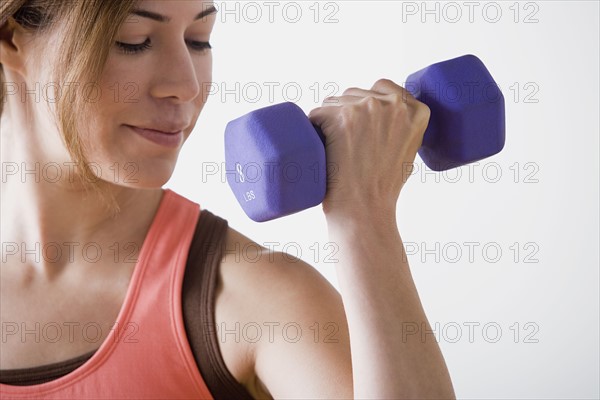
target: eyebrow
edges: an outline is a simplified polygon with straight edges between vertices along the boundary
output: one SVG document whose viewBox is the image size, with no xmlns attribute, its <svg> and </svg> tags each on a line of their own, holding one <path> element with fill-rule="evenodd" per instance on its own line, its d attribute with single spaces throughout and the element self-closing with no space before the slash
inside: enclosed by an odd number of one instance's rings
<svg viewBox="0 0 600 400">
<path fill-rule="evenodd" d="M 135 9 L 131 11 L 131 14 L 150 19 L 160 22 L 168 23 L 171 19 L 171 18 L 160 14 L 145 10 L 141 9 Z M 194 21 L 204 18 L 208 16 L 217 12 L 216 6 L 212 5 L 206 9 L 198 14 L 194 19 Z"/>
</svg>

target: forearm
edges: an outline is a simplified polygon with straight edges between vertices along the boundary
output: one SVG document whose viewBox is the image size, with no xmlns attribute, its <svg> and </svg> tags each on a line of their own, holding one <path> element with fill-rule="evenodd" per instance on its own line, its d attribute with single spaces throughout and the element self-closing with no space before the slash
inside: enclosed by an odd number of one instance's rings
<svg viewBox="0 0 600 400">
<path fill-rule="evenodd" d="M 420 335 L 430 328 L 410 272 L 402 241 L 395 220 L 395 211 L 391 209 L 367 212 L 359 211 L 341 216 L 328 215 L 329 238 L 339 246 L 336 269 L 350 333 L 355 399 L 391 398 L 455 398 L 448 371 L 439 347 L 432 334 Z"/>
</svg>

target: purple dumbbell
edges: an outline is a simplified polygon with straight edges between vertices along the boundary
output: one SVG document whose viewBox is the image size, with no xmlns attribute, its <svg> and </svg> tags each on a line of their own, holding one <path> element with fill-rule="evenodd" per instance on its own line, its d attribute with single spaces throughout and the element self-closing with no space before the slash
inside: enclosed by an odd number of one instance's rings
<svg viewBox="0 0 600 400">
<path fill-rule="evenodd" d="M 302 110 L 293 103 L 287 102 L 256 110 L 228 123 L 225 134 L 226 164 L 228 182 L 245 213 L 254 221 L 261 222 L 289 215 L 320 204 L 325 197 L 327 174 L 324 145 L 325 139 L 320 129 L 312 124 Z M 477 161 L 501 152 L 505 141 L 505 115 L 503 95 L 483 63 L 472 54 L 457 58 L 434 64 L 410 75 L 404 86 L 416 98 L 429 106 L 432 114 L 418 154 L 431 170 L 443 171 Z"/>
</svg>

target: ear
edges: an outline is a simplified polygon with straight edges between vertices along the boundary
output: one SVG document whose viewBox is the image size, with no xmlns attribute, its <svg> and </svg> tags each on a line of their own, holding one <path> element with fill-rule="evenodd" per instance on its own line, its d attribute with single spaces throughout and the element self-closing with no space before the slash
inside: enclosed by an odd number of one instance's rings
<svg viewBox="0 0 600 400">
<path fill-rule="evenodd" d="M 24 34 L 22 27 L 10 16 L 7 21 L 0 27 L 0 63 L 5 68 L 11 69 L 21 73 L 24 73 L 24 53 L 22 47 L 16 44 L 21 41 L 17 38 Z"/>
</svg>

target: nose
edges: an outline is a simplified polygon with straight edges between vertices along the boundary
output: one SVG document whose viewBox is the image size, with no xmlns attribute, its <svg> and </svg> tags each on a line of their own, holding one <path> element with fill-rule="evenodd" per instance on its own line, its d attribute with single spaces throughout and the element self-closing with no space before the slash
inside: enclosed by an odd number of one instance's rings
<svg viewBox="0 0 600 400">
<path fill-rule="evenodd" d="M 154 76 L 153 83 L 151 87 L 151 95 L 156 98 L 163 99 L 169 98 L 178 103 L 184 103 L 192 101 L 200 94 L 200 84 L 199 82 L 202 78 L 201 74 L 210 73 L 210 55 L 197 56 L 192 54 L 185 43 L 180 44 L 182 45 L 173 46 L 157 53 L 158 57 L 154 66 Z"/>
</svg>

